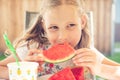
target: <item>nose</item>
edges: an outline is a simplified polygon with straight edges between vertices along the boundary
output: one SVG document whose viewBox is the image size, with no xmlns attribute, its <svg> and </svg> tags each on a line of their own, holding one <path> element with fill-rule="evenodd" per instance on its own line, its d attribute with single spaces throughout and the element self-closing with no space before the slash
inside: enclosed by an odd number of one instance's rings
<svg viewBox="0 0 120 80">
<path fill-rule="evenodd" d="M 58 42 L 61 43 L 67 42 L 68 37 L 68 33 L 64 31 L 60 31 L 58 37 Z"/>
</svg>

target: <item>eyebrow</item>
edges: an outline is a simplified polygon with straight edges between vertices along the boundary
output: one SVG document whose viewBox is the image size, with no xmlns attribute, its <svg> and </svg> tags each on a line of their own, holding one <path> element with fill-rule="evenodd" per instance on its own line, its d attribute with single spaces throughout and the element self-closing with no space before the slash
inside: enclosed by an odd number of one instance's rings
<svg viewBox="0 0 120 80">
<path fill-rule="evenodd" d="M 57 26 L 57 24 L 50 24 L 47 26 Z"/>
<path fill-rule="evenodd" d="M 75 21 L 68 21 L 70 22 L 66 22 L 65 25 L 72 24 L 77 24 L 77 22 Z M 47 26 L 59 26 L 56 24 L 50 24 Z"/>
</svg>

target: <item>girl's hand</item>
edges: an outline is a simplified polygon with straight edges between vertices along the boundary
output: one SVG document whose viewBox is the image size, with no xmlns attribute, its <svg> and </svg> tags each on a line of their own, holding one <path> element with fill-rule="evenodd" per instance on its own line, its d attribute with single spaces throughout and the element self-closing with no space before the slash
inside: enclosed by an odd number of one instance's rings
<svg viewBox="0 0 120 80">
<path fill-rule="evenodd" d="M 31 51 L 30 49 L 25 59 L 25 61 L 38 62 L 39 64 L 38 72 L 39 70 L 39 72 L 43 70 L 44 69 L 40 66 L 44 63 L 44 59 L 42 53 L 44 51 L 36 49 L 32 49 Z"/>
<path fill-rule="evenodd" d="M 89 68 L 92 74 L 98 74 L 100 72 L 101 68 L 102 61 L 100 55 L 99 57 L 100 52 L 99 54 L 98 51 L 90 49 L 84 48 L 76 50 L 75 54 L 77 55 L 73 58 L 74 65 L 75 64 L 77 66 L 84 66 Z M 98 53 L 98 54 L 97 55 L 97 53 Z"/>
<path fill-rule="evenodd" d="M 32 49 L 31 51 L 30 49 L 25 59 L 25 61 L 44 61 L 42 53 L 44 51 L 36 49 Z"/>
</svg>

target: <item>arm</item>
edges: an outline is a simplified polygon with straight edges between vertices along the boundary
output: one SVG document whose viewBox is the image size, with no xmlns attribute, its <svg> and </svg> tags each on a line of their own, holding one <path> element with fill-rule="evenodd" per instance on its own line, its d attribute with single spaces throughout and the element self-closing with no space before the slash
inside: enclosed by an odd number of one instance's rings
<svg viewBox="0 0 120 80">
<path fill-rule="evenodd" d="M 113 66 L 120 66 L 120 64 L 107 58 L 105 57 L 102 62 L 104 64 L 105 64 Z"/>
<path fill-rule="evenodd" d="M 9 56 L 5 59 L 1 61 L 0 62 L 0 78 L 7 79 L 9 78 L 8 73 L 8 71 L 7 64 L 11 62 L 15 62 L 15 60 L 13 56 L 14 55 L 11 55 Z M 3 73 L 4 73 L 4 74 L 3 75 Z"/>
<path fill-rule="evenodd" d="M 101 66 L 101 72 L 96 75 L 98 75 L 105 78 L 109 79 L 118 80 L 120 79 L 120 64 L 113 61 L 107 58 L 104 58 L 102 63 Z"/>
<path fill-rule="evenodd" d="M 100 55 L 103 53 L 100 53 L 100 52 L 96 50 L 96 52 L 98 55 L 99 56 L 103 58 L 101 62 L 101 64 L 100 69 L 101 69 L 99 73 L 95 74 L 98 75 L 104 78 L 108 79 L 119 80 L 120 78 L 120 64 L 114 61 L 107 58 L 107 57 Z"/>
<path fill-rule="evenodd" d="M 114 61 L 109 59 L 106 57 L 100 54 L 103 54 L 98 51 L 99 50 L 94 49 L 97 54 L 99 57 L 100 59 L 101 57 L 101 64 L 100 69 L 101 67 L 100 73 L 96 74 L 97 75 L 98 75 L 104 78 L 108 79 L 119 80 L 120 78 L 120 64 Z"/>
</svg>

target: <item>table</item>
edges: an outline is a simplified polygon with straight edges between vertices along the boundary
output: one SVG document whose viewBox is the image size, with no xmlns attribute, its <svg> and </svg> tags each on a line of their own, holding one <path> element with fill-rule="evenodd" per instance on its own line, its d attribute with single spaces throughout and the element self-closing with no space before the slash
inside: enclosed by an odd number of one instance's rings
<svg viewBox="0 0 120 80">
<path fill-rule="evenodd" d="M 37 80 L 48 80 L 48 79 L 52 74 L 48 75 L 47 75 L 40 77 L 39 76 Z M 5 79 L 0 79 L 1 80 L 7 80 Z"/>
</svg>

